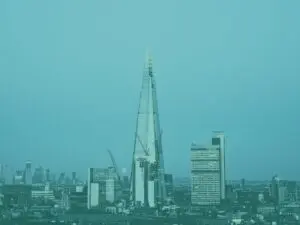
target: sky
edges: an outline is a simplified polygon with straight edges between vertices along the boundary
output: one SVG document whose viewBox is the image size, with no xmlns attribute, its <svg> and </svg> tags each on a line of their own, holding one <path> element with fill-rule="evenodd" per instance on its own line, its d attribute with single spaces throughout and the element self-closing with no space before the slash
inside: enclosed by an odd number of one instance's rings
<svg viewBox="0 0 300 225">
<path fill-rule="evenodd" d="M 167 172 L 179 176 L 190 176 L 190 143 L 209 144 L 213 130 L 223 130 L 227 135 L 226 163 L 228 179 L 270 179 L 275 173 L 285 179 L 299 179 L 300 159 L 299 137 L 300 131 L 300 40 L 299 13 L 300 1 L 258 0 L 247 1 L 231 0 L 227 1 L 131 0 L 91 1 L 67 0 L 44 1 L 36 0 L 18 1 L 0 0 L 0 163 L 6 164 L 15 169 L 24 168 L 26 160 L 31 160 L 34 167 L 41 165 L 55 172 L 66 172 L 77 171 L 82 178 L 86 179 L 88 167 L 105 167 L 112 164 L 105 149 L 110 148 L 120 168 L 125 168 L 129 171 L 133 149 L 135 126 L 146 51 L 151 50 L 156 76 L 158 100 L 163 138 L 164 159 Z"/>
</svg>

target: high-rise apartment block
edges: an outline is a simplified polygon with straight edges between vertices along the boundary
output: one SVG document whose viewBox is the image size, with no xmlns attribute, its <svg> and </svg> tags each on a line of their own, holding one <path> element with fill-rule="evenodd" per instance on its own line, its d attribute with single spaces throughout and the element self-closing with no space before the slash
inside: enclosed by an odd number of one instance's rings
<svg viewBox="0 0 300 225">
<path fill-rule="evenodd" d="M 211 145 L 207 145 L 203 146 L 194 144 L 192 144 L 191 149 L 191 174 L 192 178 L 191 195 L 192 204 L 195 205 L 209 206 L 214 205 L 219 205 L 222 199 L 225 199 L 226 195 L 225 158 L 225 136 L 223 132 L 214 132 Z"/>
<path fill-rule="evenodd" d="M 191 197 L 191 201 L 193 205 L 199 205 L 206 206 L 215 205 L 219 205 L 221 200 L 221 192 L 220 159 L 220 151 L 218 147 L 214 146 L 206 146 L 192 145 L 191 150 L 191 172 L 192 176 Z"/>
</svg>

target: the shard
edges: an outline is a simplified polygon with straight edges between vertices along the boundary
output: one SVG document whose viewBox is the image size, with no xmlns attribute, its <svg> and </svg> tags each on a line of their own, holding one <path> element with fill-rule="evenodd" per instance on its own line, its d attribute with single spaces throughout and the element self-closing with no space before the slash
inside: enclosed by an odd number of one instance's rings
<svg viewBox="0 0 300 225">
<path fill-rule="evenodd" d="M 152 60 L 150 56 L 147 57 L 142 83 L 142 89 L 140 95 L 138 112 L 136 124 L 136 129 L 134 141 L 134 147 L 132 163 L 131 180 L 131 200 L 136 205 L 147 207 L 155 207 L 162 203 L 166 197 L 166 192 L 164 180 L 164 166 L 162 146 L 162 133 L 160 127 L 156 91 L 156 85 L 152 67 Z"/>
</svg>

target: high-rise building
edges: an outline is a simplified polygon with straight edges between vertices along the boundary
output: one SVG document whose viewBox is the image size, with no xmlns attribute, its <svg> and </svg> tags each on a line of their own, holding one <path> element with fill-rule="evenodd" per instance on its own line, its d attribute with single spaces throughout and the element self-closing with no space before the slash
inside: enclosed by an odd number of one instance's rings
<svg viewBox="0 0 300 225">
<path fill-rule="evenodd" d="M 164 176 L 165 180 L 166 190 L 166 194 L 169 200 L 173 200 L 174 198 L 174 191 L 173 176 L 172 174 L 165 174 Z"/>
<path fill-rule="evenodd" d="M 64 185 L 66 183 L 66 179 L 65 172 L 61 172 L 58 179 L 58 184 Z"/>
<path fill-rule="evenodd" d="M 4 173 L 5 168 L 4 170 L 5 166 L 2 164 L 0 164 L 0 185 L 5 183 L 5 171 Z"/>
<path fill-rule="evenodd" d="M 22 170 L 17 170 L 13 178 L 13 184 L 24 184 L 24 171 Z"/>
<path fill-rule="evenodd" d="M 47 183 L 51 181 L 52 181 L 50 175 L 50 169 L 46 169 L 46 181 Z"/>
<path fill-rule="evenodd" d="M 32 167 L 32 163 L 29 161 L 28 160 L 25 164 L 25 171 L 24 176 L 25 184 L 27 185 L 31 185 L 32 183 L 32 173 L 31 169 Z"/>
<path fill-rule="evenodd" d="M 220 150 L 218 146 L 203 146 L 192 144 L 191 149 L 191 173 L 192 179 L 191 194 L 191 199 L 192 205 L 208 206 L 219 205 L 221 200 L 221 175 Z"/>
<path fill-rule="evenodd" d="M 72 172 L 72 184 L 75 185 L 77 181 L 77 179 L 76 172 Z"/>
<path fill-rule="evenodd" d="M 218 146 L 220 150 L 220 171 L 221 181 L 220 179 L 221 185 L 221 199 L 225 199 L 226 197 L 226 171 L 225 162 L 226 144 L 226 140 L 224 132 L 220 131 L 215 131 L 212 140 L 212 145 L 214 146 Z"/>
<path fill-rule="evenodd" d="M 108 177 L 108 169 L 98 168 L 89 168 L 88 173 L 88 195 L 87 208 L 89 209 L 101 207 L 101 204 L 105 203 L 106 199 L 106 181 Z"/>
<path fill-rule="evenodd" d="M 134 204 L 148 207 L 154 207 L 162 202 L 166 199 L 166 193 L 164 181 L 164 166 L 162 145 L 160 124 L 158 112 L 158 108 L 156 92 L 156 85 L 152 65 L 152 61 L 151 57 L 148 57 L 144 74 L 143 73 L 142 89 L 140 95 L 139 106 L 136 125 L 136 129 L 134 141 L 134 147 L 131 177 L 131 199 Z"/>
<path fill-rule="evenodd" d="M 37 168 L 36 168 L 34 173 L 32 179 L 33 184 L 43 184 L 45 181 L 45 172 L 43 167 L 41 166 Z"/>
</svg>

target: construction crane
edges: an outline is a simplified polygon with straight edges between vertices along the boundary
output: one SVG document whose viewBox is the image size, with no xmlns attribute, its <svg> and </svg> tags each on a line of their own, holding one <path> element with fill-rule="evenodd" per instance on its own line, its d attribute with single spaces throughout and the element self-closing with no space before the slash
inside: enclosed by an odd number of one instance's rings
<svg viewBox="0 0 300 225">
<path fill-rule="evenodd" d="M 117 165 L 112 153 L 108 148 L 107 150 L 108 152 L 110 157 L 113 164 L 114 169 L 115 167 L 116 176 L 117 174 L 117 179 L 121 187 L 123 187 L 122 179 L 121 178 Z"/>
<path fill-rule="evenodd" d="M 150 155 L 149 151 L 149 147 L 146 148 L 143 144 L 141 140 L 139 135 L 137 135 L 137 138 L 143 149 L 146 156 L 149 156 Z"/>
</svg>

